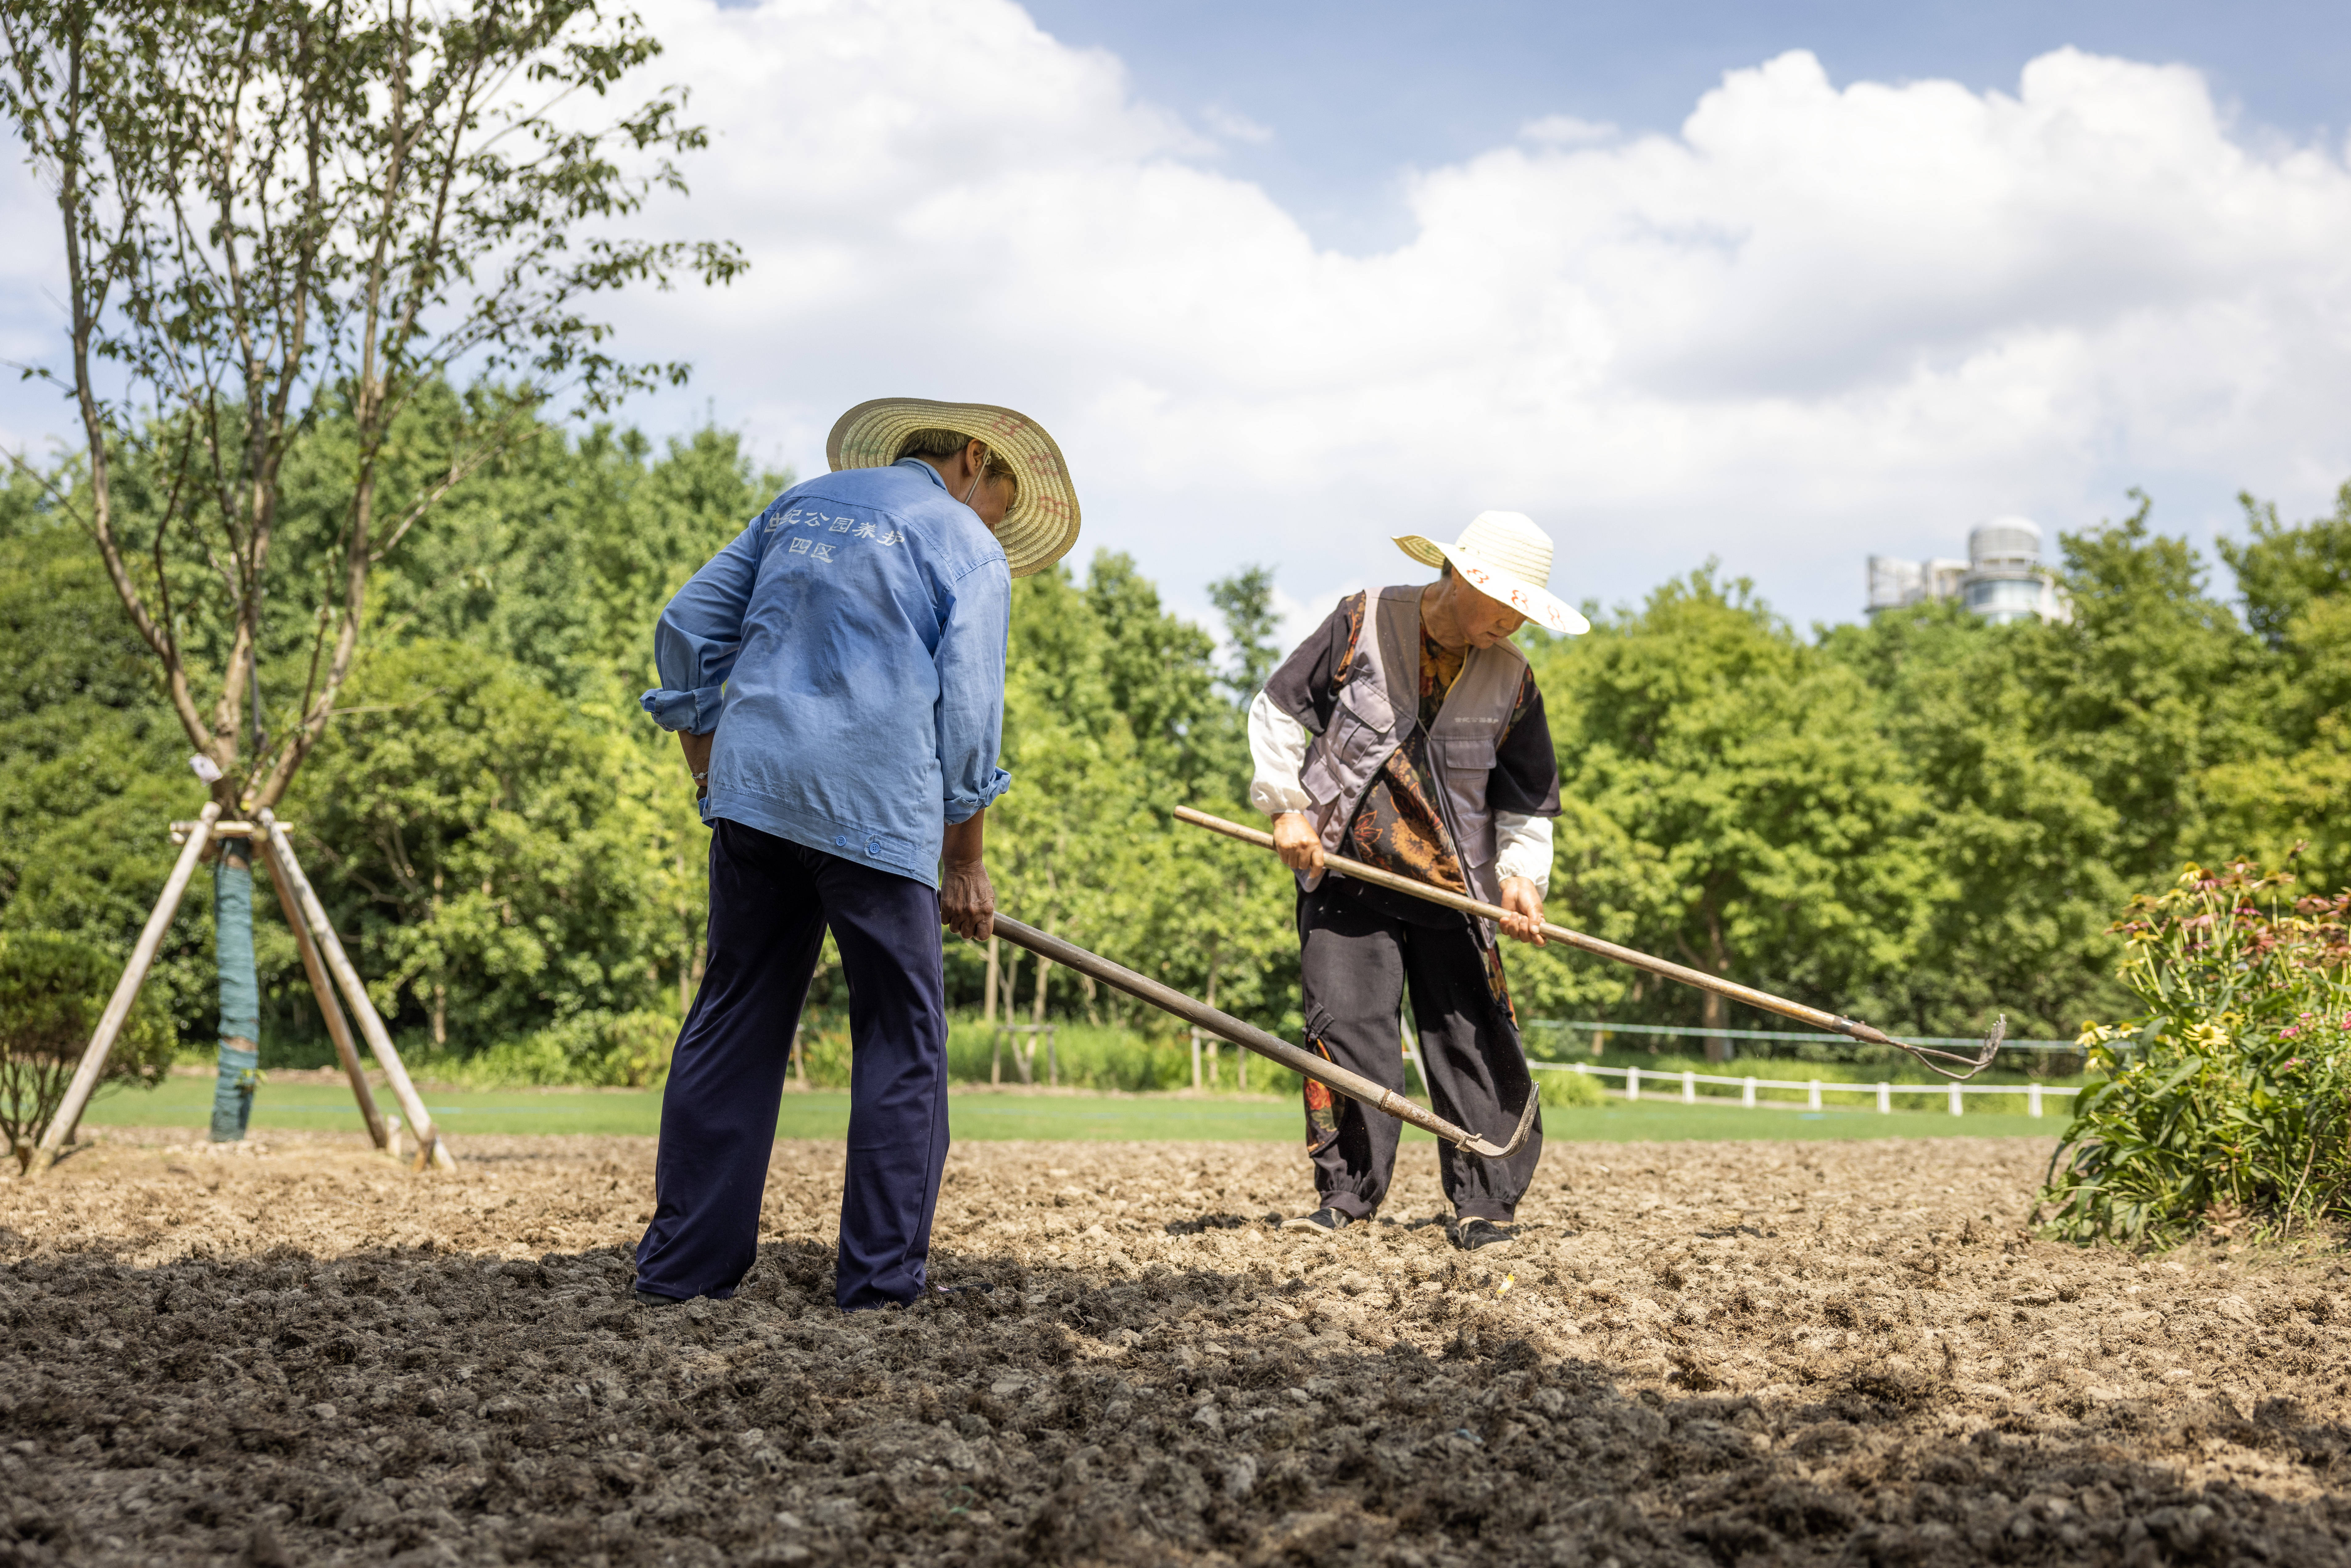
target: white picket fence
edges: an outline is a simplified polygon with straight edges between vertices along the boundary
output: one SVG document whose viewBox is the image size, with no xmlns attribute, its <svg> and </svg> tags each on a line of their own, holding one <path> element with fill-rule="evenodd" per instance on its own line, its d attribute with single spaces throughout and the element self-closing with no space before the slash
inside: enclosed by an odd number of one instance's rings
<svg viewBox="0 0 2351 1568">
<path fill-rule="evenodd" d="M 2043 1116 L 2044 1096 L 2073 1096 L 2082 1092 L 2078 1087 L 2050 1085 L 1984 1085 L 1953 1082 L 1944 1085 L 1907 1085 L 1882 1082 L 1872 1084 L 1823 1080 L 1786 1081 L 1646 1070 L 1636 1066 L 1615 1068 L 1590 1064 L 1534 1061 L 1529 1065 L 1541 1070 L 1624 1079 L 1623 1096 L 1629 1101 L 1642 1100 L 1646 1084 L 1652 1098 L 1677 1084 L 1681 1103 L 1728 1103 L 1729 1096 L 1698 1092 L 1698 1085 L 1720 1085 L 1740 1089 L 1739 1104 L 1747 1108 L 1799 1109 L 1796 1102 L 1758 1099 L 1758 1089 L 1802 1091 L 1808 1094 L 1801 1108 L 1822 1112 L 1824 1094 L 1874 1095 L 1878 1113 L 1892 1113 L 1894 1096 L 1946 1096 L 1950 1115 L 1963 1114 L 1965 1095 L 2024 1095 L 2028 1116 Z"/>
</svg>

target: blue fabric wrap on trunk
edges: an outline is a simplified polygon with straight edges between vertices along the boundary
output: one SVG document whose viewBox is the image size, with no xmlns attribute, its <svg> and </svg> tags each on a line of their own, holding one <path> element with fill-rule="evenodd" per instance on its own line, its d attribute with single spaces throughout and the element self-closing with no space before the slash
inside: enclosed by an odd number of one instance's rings
<svg viewBox="0 0 2351 1568">
<path fill-rule="evenodd" d="M 253 883 L 249 847 L 241 841 L 225 841 L 214 871 L 214 916 L 216 964 L 220 1011 L 218 1071 L 210 1133 L 213 1142 L 241 1141 L 249 1122 L 252 1097 L 257 1078 L 258 994 L 253 936 Z"/>
</svg>

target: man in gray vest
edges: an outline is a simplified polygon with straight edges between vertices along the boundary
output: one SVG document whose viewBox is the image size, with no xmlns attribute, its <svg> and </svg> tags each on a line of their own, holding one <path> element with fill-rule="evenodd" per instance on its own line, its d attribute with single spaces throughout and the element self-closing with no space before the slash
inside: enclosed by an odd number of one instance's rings
<svg viewBox="0 0 2351 1568">
<path fill-rule="evenodd" d="M 1439 1114 L 1498 1142 L 1509 1140 L 1533 1085 L 1521 1051 L 1492 924 L 1323 871 L 1331 852 L 1505 908 L 1504 933 L 1539 945 L 1560 783 L 1540 691 L 1510 635 L 1529 621 L 1565 635 L 1589 630 L 1583 618 L 1548 591 L 1552 541 L 1521 514 L 1484 512 L 1450 546 L 1414 535 L 1395 540 L 1410 557 L 1442 570 L 1437 582 L 1353 594 L 1274 673 L 1249 709 L 1253 805 L 1273 818 L 1276 847 L 1299 877 L 1302 1003 L 1309 1049 L 1399 1092 L 1405 1088 L 1400 1009 L 1408 987 L 1431 1103 Z M 1306 1082 L 1306 1133 L 1321 1207 L 1285 1228 L 1324 1236 L 1374 1216 L 1390 1185 L 1399 1124 Z M 1540 1160 L 1541 1121 L 1511 1158 L 1491 1162 L 1441 1145 L 1440 1180 L 1457 1216 L 1456 1243 L 1470 1250 L 1510 1242 L 1514 1213 Z"/>
</svg>

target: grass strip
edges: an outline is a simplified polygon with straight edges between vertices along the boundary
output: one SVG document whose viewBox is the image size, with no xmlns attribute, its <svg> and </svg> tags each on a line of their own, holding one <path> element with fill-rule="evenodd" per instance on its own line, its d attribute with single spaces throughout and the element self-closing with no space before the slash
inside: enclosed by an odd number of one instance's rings
<svg viewBox="0 0 2351 1568">
<path fill-rule="evenodd" d="M 1042 1140 L 1287 1142 L 1303 1140 L 1302 1116 L 1295 1103 L 1266 1098 L 965 1092 L 950 1097 L 951 1134 L 961 1141 Z M 1813 1113 L 1646 1102 L 1586 1108 L 1545 1108 L 1545 1135 L 1555 1141 L 1778 1141 L 1964 1135 L 2055 1137 L 2062 1116 L 2035 1121 L 2020 1113 L 1923 1112 L 1832 1109 Z M 425 1103 L 455 1141 L 476 1134 L 653 1134 L 659 1131 L 659 1091 L 428 1090 Z M 93 1126 L 204 1127 L 213 1092 L 208 1081 L 177 1079 L 150 1092 L 124 1086 L 102 1090 L 85 1119 Z M 270 1083 L 260 1089 L 254 1111 L 254 1136 L 277 1130 L 359 1130 L 362 1124 L 347 1089 L 329 1083 Z M 845 1091 L 786 1092 L 777 1122 L 778 1137 L 838 1138 L 845 1134 L 850 1103 Z M 1405 1129 L 1407 1141 L 1431 1141 L 1414 1129 Z"/>
</svg>

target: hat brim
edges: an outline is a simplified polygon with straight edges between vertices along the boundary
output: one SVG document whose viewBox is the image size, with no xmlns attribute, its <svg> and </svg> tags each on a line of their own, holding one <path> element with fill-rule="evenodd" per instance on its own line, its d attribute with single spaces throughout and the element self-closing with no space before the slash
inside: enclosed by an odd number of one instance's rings
<svg viewBox="0 0 2351 1568">
<path fill-rule="evenodd" d="M 952 429 L 980 440 L 1011 464 L 1019 479 L 1015 504 L 995 533 L 1014 578 L 1037 573 L 1066 555 L 1074 546 L 1081 528 L 1079 504 L 1060 447 L 1040 425 L 1015 411 L 993 405 L 954 403 L 911 398 L 884 398 L 862 402 L 841 415 L 827 438 L 827 459 L 832 470 L 885 466 L 896 461 L 900 446 L 908 435 L 925 429 Z"/>
<path fill-rule="evenodd" d="M 1589 631 L 1589 622 L 1581 613 L 1541 586 L 1498 570 L 1491 563 L 1458 552 L 1453 546 L 1421 536 L 1399 536 L 1393 540 L 1407 556 L 1431 568 L 1449 564 L 1470 585 L 1524 616 L 1528 621 L 1559 635 L 1580 635 Z"/>
</svg>

